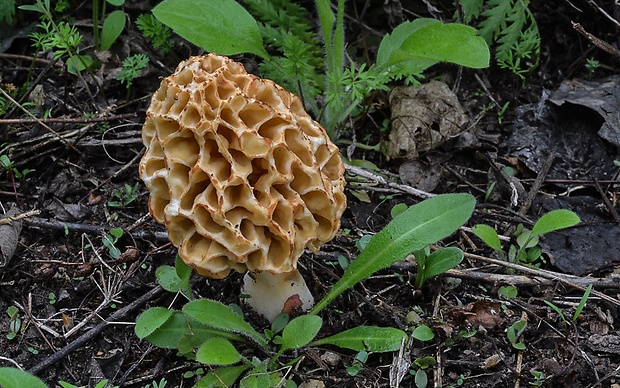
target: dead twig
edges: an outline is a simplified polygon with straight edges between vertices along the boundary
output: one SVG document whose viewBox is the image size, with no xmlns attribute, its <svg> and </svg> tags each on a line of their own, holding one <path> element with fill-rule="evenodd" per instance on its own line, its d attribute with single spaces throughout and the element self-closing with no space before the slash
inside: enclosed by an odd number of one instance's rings
<svg viewBox="0 0 620 388">
<path fill-rule="evenodd" d="M 2 218 L 0 218 L 0 225 L 5 225 L 10 224 L 13 222 L 22 220 L 26 218 L 32 217 L 40 214 L 40 210 L 33 210 L 13 215 L 6 216 Z"/>
<path fill-rule="evenodd" d="M 616 49 L 615 47 L 595 36 L 586 31 L 580 23 L 571 22 L 574 29 L 589 40 L 593 44 L 599 48 L 612 55 L 620 59 L 620 50 Z"/>
<path fill-rule="evenodd" d="M 5 92 L 3 88 L 0 88 L 0 93 L 18 107 L 29 116 L 37 123 L 46 129 L 46 130 L 54 135 L 62 142 L 68 147 L 80 154 L 82 153 L 71 143 L 66 141 L 61 135 L 39 119 L 26 109 L 20 104 L 12 98 L 9 94 Z"/>
<path fill-rule="evenodd" d="M 43 360 L 38 364 L 29 370 L 28 372 L 34 375 L 37 375 L 64 358 L 81 346 L 92 340 L 107 328 L 110 323 L 118 321 L 124 318 L 130 313 L 163 291 L 162 287 L 158 286 L 138 298 L 128 305 L 120 309 L 110 316 L 104 321 L 100 323 L 78 338 Z"/>
<path fill-rule="evenodd" d="M 127 119 L 136 118 L 138 114 L 134 113 L 126 113 L 117 115 L 104 117 L 84 118 L 71 118 L 67 117 L 51 118 L 29 119 L 0 119 L 0 124 L 23 124 L 46 123 L 80 124 L 106 122 Z"/>
<path fill-rule="evenodd" d="M 420 198 L 428 198 L 435 197 L 436 194 L 429 193 L 415 188 L 411 186 L 392 182 L 381 176 L 359 167 L 349 165 L 345 164 L 345 168 L 347 172 L 375 181 L 377 183 L 402 192 L 407 193 Z"/>
</svg>

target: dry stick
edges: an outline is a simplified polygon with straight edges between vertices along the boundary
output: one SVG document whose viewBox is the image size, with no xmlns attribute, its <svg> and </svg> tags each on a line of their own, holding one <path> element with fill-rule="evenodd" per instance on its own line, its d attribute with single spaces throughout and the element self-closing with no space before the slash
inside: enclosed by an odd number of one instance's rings
<svg viewBox="0 0 620 388">
<path fill-rule="evenodd" d="M 526 200 L 523 204 L 519 209 L 518 213 L 523 216 L 527 213 L 546 178 L 553 164 L 554 158 L 555 160 L 555 155 L 552 153 L 547 157 L 532 186 L 527 196 Z"/>
<path fill-rule="evenodd" d="M 68 142 L 57 132 L 44 123 L 21 105 L 16 102 L 9 94 L 5 92 L 3 88 L 0 88 L 0 92 L 4 97 L 8 99 L 17 106 L 29 116 L 33 118 L 38 124 L 42 126 L 51 133 L 53 134 L 67 146 L 75 151 L 79 154 L 81 153 L 74 145 Z"/>
<path fill-rule="evenodd" d="M 362 177 L 373 180 L 378 183 L 389 187 L 393 189 L 413 195 L 417 197 L 424 198 L 429 198 L 434 197 L 437 195 L 420 190 L 416 189 L 411 186 L 392 182 L 379 175 L 373 173 L 362 168 L 345 164 L 345 169 L 349 172 Z"/>
<path fill-rule="evenodd" d="M 0 219 L 0 225 L 4 225 L 11 224 L 12 222 L 21 220 L 25 218 L 32 217 L 40 214 L 40 210 L 33 210 L 26 212 L 12 215 L 1 218 Z"/>
<path fill-rule="evenodd" d="M 29 370 L 28 372 L 34 375 L 38 375 L 46 369 L 67 356 L 81 346 L 92 340 L 98 335 L 105 330 L 110 323 L 117 321 L 123 318 L 128 314 L 142 305 L 164 290 L 161 287 L 157 286 L 128 305 L 120 309 L 110 316 L 107 320 L 100 323 L 58 351 L 54 353 Z"/>
<path fill-rule="evenodd" d="M 50 220 L 37 217 L 32 217 L 30 218 L 25 218 L 24 223 L 29 226 L 36 227 L 44 229 L 61 230 L 61 231 L 65 230 L 73 232 L 96 234 L 101 234 L 107 232 L 107 228 L 105 226 L 89 224 L 79 223 L 65 222 L 57 220 Z M 168 236 L 166 231 L 156 231 L 152 232 L 142 229 L 140 229 L 132 232 L 132 235 L 137 238 L 144 239 L 149 239 L 154 238 L 158 241 L 164 242 L 168 242 Z"/>
<path fill-rule="evenodd" d="M 86 123 L 105 122 L 117 120 L 128 119 L 137 117 L 136 113 L 126 113 L 117 115 L 105 117 L 87 118 L 53 118 L 31 119 L 0 119 L 0 124 L 22 124 L 45 123 Z"/>
<path fill-rule="evenodd" d="M 599 48 L 616 57 L 620 59 L 620 50 L 616 49 L 615 47 L 595 36 L 586 31 L 579 23 L 571 22 L 574 29 L 588 39 L 592 43 Z"/>
<path fill-rule="evenodd" d="M 473 254 L 465 253 L 464 256 L 475 260 L 502 266 L 533 275 L 554 280 L 574 288 L 585 291 L 587 287 L 573 281 L 567 277 L 554 272 L 540 269 L 536 269 L 512 263 Z M 615 305 L 620 307 L 620 300 L 609 296 L 593 289 L 591 295 L 597 296 L 602 299 Z"/>
<path fill-rule="evenodd" d="M 592 180 L 597 191 L 601 197 L 607 209 L 613 217 L 616 222 L 620 222 L 620 217 L 616 210 L 614 206 L 607 197 L 607 196 L 601 187 L 597 179 L 593 176 L 591 176 Z"/>
</svg>

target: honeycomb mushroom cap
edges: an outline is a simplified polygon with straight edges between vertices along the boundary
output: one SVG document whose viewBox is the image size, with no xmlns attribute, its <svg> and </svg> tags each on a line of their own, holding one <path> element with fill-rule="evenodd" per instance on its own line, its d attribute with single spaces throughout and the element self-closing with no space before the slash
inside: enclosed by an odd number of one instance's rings
<svg viewBox="0 0 620 388">
<path fill-rule="evenodd" d="M 332 239 L 338 230 L 342 213 L 346 207 L 344 169 L 337 147 L 330 141 L 324 129 L 306 113 L 299 98 L 269 80 L 264 80 L 247 73 L 242 65 L 225 57 L 211 54 L 191 58 L 179 64 L 174 74 L 164 79 L 152 98 L 142 131 L 142 140 L 147 149 L 140 163 L 140 175 L 150 192 L 149 209 L 155 220 L 166 225 L 171 243 L 178 247 L 180 257 L 200 274 L 215 278 L 224 278 L 231 270 L 278 273 L 293 271 L 304 248 L 318 249 L 321 244 Z"/>
</svg>

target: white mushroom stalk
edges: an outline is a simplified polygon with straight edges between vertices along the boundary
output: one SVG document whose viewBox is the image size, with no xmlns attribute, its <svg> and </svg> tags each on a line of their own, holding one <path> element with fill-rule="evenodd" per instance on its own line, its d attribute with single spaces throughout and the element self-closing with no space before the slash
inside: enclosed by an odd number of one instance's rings
<svg viewBox="0 0 620 388">
<path fill-rule="evenodd" d="M 140 175 L 150 192 L 149 209 L 155 220 L 166 225 L 170 240 L 179 250 L 179 256 L 200 274 L 212 278 L 224 278 L 232 270 L 252 273 L 252 300 L 263 299 L 282 310 L 283 304 L 273 296 L 291 284 L 306 286 L 297 270 L 297 261 L 306 247 L 315 250 L 334 237 L 340 226 L 340 218 L 346 206 L 344 168 L 337 147 L 331 142 L 324 129 L 305 112 L 299 99 L 271 81 L 258 78 L 246 72 L 242 65 L 225 57 L 211 54 L 203 57 L 193 57 L 179 64 L 174 74 L 164 79 L 152 98 L 142 132 L 143 143 L 148 148 L 140 163 Z M 305 291 L 299 294 L 303 309 L 311 308 L 312 298 Z M 279 274 L 295 275 L 295 281 L 273 282 Z"/>
</svg>

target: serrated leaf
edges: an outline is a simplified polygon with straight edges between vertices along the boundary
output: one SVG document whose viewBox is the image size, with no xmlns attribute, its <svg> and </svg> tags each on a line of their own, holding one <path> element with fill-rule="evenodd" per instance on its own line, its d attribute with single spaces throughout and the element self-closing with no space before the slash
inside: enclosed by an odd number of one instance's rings
<svg viewBox="0 0 620 388">
<path fill-rule="evenodd" d="M 488 67 L 490 55 L 488 45 L 481 37 L 477 36 L 476 30 L 466 25 L 454 23 L 445 24 L 434 19 L 417 19 L 412 22 L 406 22 L 400 25 L 390 34 L 385 36 L 380 45 L 377 57 L 377 66 L 386 69 L 392 66 L 397 65 L 413 73 L 419 73 L 434 64 L 440 62 L 447 62 L 474 68 L 481 68 Z"/>
<path fill-rule="evenodd" d="M 145 311 L 137 318 L 134 330 L 138 338 L 142 339 L 150 335 L 158 329 L 171 317 L 174 312 L 175 311 L 161 307 L 154 307 Z"/>
<path fill-rule="evenodd" d="M 421 325 L 415 328 L 411 336 L 421 341 L 428 341 L 432 340 L 435 336 L 433 332 L 428 326 L 424 325 Z"/>
<path fill-rule="evenodd" d="M 298 349 L 308 344 L 318 333 L 322 325 L 322 319 L 315 315 L 302 315 L 289 322 L 282 332 L 282 350 L 293 349 Z"/>
<path fill-rule="evenodd" d="M 196 361 L 209 365 L 229 365 L 238 362 L 241 358 L 241 356 L 235 347 L 227 340 L 223 338 L 216 337 L 207 340 L 200 346 L 196 354 Z"/>
<path fill-rule="evenodd" d="M 390 327 L 363 326 L 359 326 L 331 336 L 320 339 L 312 342 L 311 346 L 332 345 L 357 351 L 384 352 L 396 351 L 400 349 L 402 339 L 406 337 L 405 331 Z"/>
<path fill-rule="evenodd" d="M 267 348 L 267 342 L 266 338 L 257 332 L 251 325 L 246 322 L 230 308 L 222 303 L 205 299 L 188 302 L 183 308 L 183 312 L 200 322 L 215 328 L 240 334 L 249 338 L 264 348 Z"/>
<path fill-rule="evenodd" d="M 105 51 L 110 49 L 112 45 L 121 34 L 125 27 L 127 17 L 125 13 L 121 10 L 117 10 L 110 13 L 106 18 L 103 24 L 101 36 L 100 50 Z"/>
<path fill-rule="evenodd" d="M 197 2 L 193 0 L 165 0 L 154 8 L 152 12 L 158 20 L 170 27 L 173 31 L 192 43 L 208 51 L 224 55 L 232 55 L 242 53 L 252 53 L 266 59 L 270 57 L 264 48 L 262 38 L 256 21 L 241 5 L 234 0 L 201 1 Z"/>
<path fill-rule="evenodd" d="M 325 297 L 315 305 L 310 314 L 316 314 L 324 308 L 334 299 L 361 280 L 366 278 L 375 272 L 403 259 L 407 254 L 411 253 L 450 235 L 469 219 L 475 206 L 475 200 L 470 194 L 443 194 L 427 200 L 413 206 L 393 219 L 387 226 L 373 237 L 366 248 L 349 266 L 340 280 L 334 284 Z"/>
<path fill-rule="evenodd" d="M 18 388 L 22 387 L 35 388 L 47 388 L 47 385 L 42 381 L 36 377 L 22 370 L 16 368 L 6 367 L 0 367 L 0 387 L 11 388 Z"/>
<path fill-rule="evenodd" d="M 579 216 L 570 210 L 562 209 L 558 209 L 549 212 L 544 215 L 537 221 L 532 230 L 532 235 L 540 235 L 573 226 L 580 222 Z"/>
<path fill-rule="evenodd" d="M 497 233 L 493 228 L 487 225 L 482 224 L 478 224 L 471 228 L 471 231 L 485 243 L 490 247 L 496 251 L 501 252 L 502 250 L 501 242 Z"/>
<path fill-rule="evenodd" d="M 239 366 L 235 366 L 219 368 L 213 370 L 196 382 L 194 388 L 232 387 L 244 371 L 249 369 L 250 367 L 246 365 L 241 365 Z"/>
<path fill-rule="evenodd" d="M 453 268 L 462 262 L 464 255 L 461 249 L 454 247 L 449 247 L 440 249 L 430 254 L 425 260 L 424 273 L 424 281 L 438 275 L 442 274 L 448 270 Z"/>
</svg>

